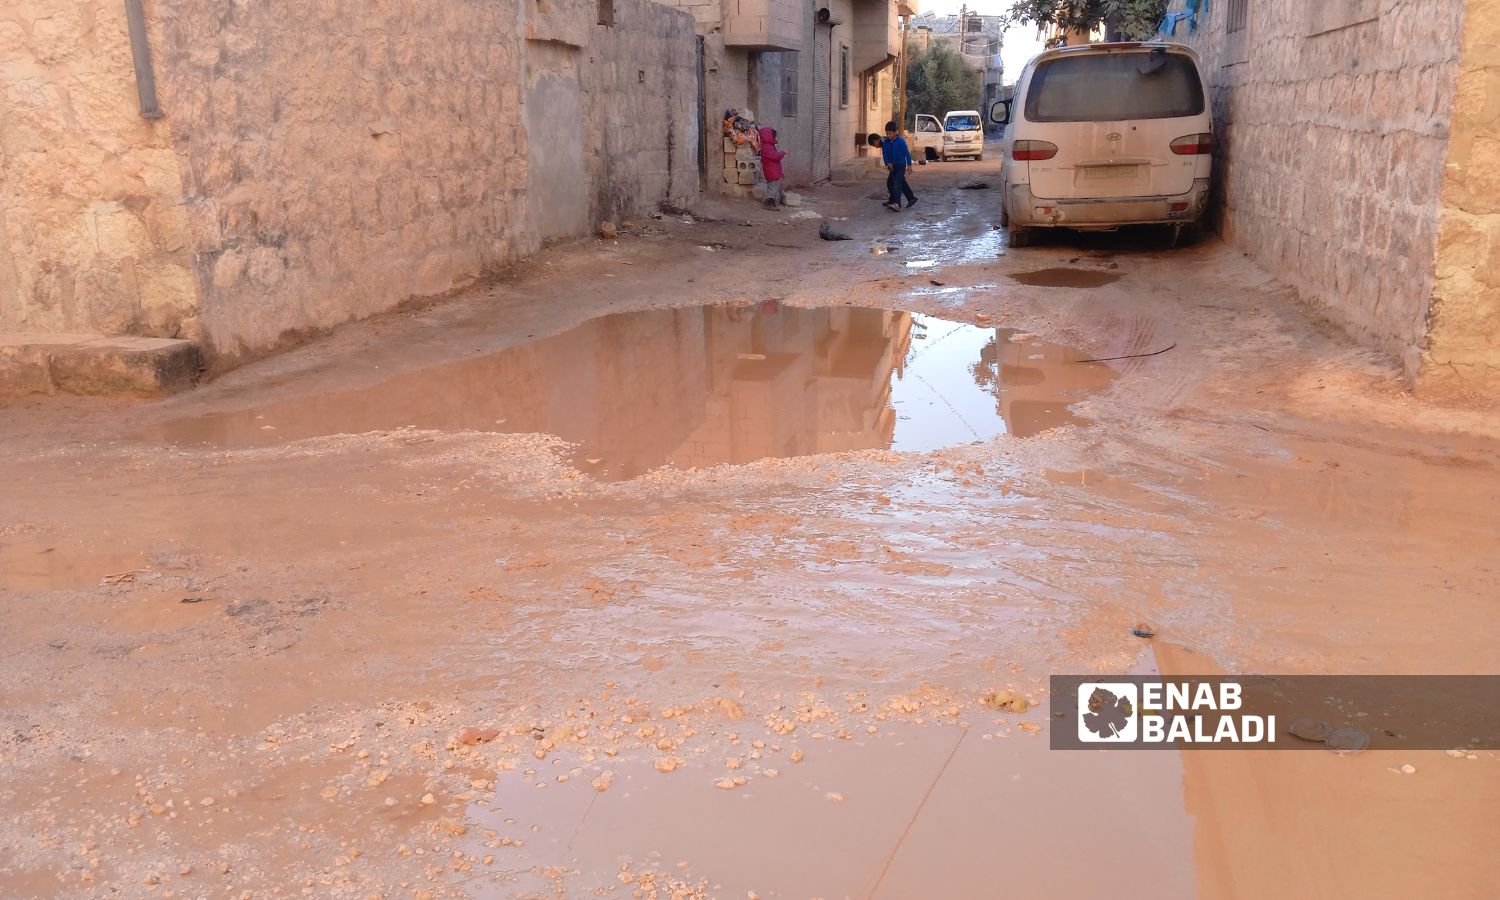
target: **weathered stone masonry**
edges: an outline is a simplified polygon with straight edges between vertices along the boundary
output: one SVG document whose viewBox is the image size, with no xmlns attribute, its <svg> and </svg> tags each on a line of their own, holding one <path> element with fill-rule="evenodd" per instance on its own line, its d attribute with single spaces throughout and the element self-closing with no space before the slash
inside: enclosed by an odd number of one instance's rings
<svg viewBox="0 0 1500 900">
<path fill-rule="evenodd" d="M 0 194 L 0 330 L 183 336 L 198 341 L 219 365 L 266 351 L 286 339 L 458 287 L 538 249 L 545 240 L 583 235 L 604 219 L 636 214 L 663 201 L 686 202 L 698 192 L 696 40 L 690 16 L 645 0 L 613 0 L 613 25 L 599 24 L 599 7 L 585 0 L 465 0 L 157 1 L 146 6 L 164 119 L 140 119 L 122 6 L 115 0 L 21 0 L 0 15 L 0 149 L 5 163 Z"/>
<path fill-rule="evenodd" d="M 1225 238 L 1286 280 L 1353 336 L 1399 361 L 1410 382 L 1427 389 L 1461 372 L 1453 354 L 1495 354 L 1500 338 L 1493 326 L 1486 334 L 1471 315 L 1452 316 L 1448 294 L 1467 279 L 1439 273 L 1439 237 L 1462 227 L 1446 208 L 1460 196 L 1473 198 L 1455 179 L 1453 154 L 1484 150 L 1484 140 L 1459 142 L 1455 117 L 1474 116 L 1476 129 L 1493 128 L 1494 84 L 1477 72 L 1494 53 L 1495 0 L 1215 0 L 1198 13 L 1196 34 L 1181 22 L 1173 38 L 1193 44 L 1203 55 L 1213 101 L 1217 138 L 1215 225 Z M 1494 380 L 1471 384 L 1463 391 L 1497 396 Z M 1471 83 L 1462 100 L 1457 87 L 1461 65 Z M 1234 7 L 1244 8 L 1243 27 L 1230 27 Z"/>
<path fill-rule="evenodd" d="M 1430 390 L 1484 396 L 1500 401 L 1500 276 L 1500 0 L 1471 0 L 1462 43 L 1462 55 L 1443 190 L 1436 272 L 1422 380 Z"/>
</svg>

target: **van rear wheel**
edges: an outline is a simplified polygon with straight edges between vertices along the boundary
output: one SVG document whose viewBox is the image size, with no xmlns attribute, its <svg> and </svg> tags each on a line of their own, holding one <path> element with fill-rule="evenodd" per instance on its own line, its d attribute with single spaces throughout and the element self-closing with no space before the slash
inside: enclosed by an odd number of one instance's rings
<svg viewBox="0 0 1500 900">
<path fill-rule="evenodd" d="M 1030 246 L 1033 242 L 1035 234 L 1034 229 L 1022 226 L 1011 226 L 1006 228 L 1006 238 L 1007 246 L 1013 248 L 1021 248 Z"/>
<path fill-rule="evenodd" d="M 1179 248 L 1191 246 L 1201 241 L 1203 237 L 1203 226 L 1198 221 L 1181 225 L 1176 231 L 1175 240 L 1175 246 Z"/>
</svg>

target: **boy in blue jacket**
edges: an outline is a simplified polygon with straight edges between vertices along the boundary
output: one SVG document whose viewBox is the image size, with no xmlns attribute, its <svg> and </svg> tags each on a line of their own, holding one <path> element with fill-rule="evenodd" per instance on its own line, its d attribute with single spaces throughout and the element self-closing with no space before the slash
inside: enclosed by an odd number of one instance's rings
<svg viewBox="0 0 1500 900">
<path fill-rule="evenodd" d="M 902 195 L 906 198 L 908 208 L 917 202 L 917 198 L 908 183 L 906 177 L 907 170 L 912 164 L 912 158 L 905 140 L 900 136 L 895 122 L 888 122 L 885 127 L 885 137 L 882 143 L 882 156 L 889 173 L 887 181 L 889 197 L 884 206 L 893 211 L 900 211 Z"/>
</svg>

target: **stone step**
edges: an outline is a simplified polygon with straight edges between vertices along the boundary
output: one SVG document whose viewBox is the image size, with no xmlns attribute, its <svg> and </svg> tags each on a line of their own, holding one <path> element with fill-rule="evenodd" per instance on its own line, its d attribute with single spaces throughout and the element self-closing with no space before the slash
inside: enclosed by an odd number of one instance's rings
<svg viewBox="0 0 1500 900">
<path fill-rule="evenodd" d="M 201 355 L 196 344 L 186 340 L 146 337 L 0 332 L 0 400 L 32 394 L 55 394 L 155 396 L 184 389 L 194 384 L 201 370 Z"/>
</svg>

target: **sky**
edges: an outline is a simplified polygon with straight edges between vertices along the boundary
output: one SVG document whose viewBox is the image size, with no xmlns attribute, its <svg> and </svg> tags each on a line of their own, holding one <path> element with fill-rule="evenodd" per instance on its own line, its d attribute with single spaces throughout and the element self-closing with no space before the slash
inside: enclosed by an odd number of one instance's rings
<svg viewBox="0 0 1500 900">
<path fill-rule="evenodd" d="M 1005 82 L 1012 83 L 1029 60 L 1043 49 L 1043 41 L 1035 28 L 1017 26 L 1007 30 L 1004 36 L 1002 54 Z M 923 12 L 931 12 L 941 15 L 957 15 L 966 0 L 918 0 L 918 9 Z M 1009 11 L 1012 0 L 967 0 L 968 11 L 986 15 L 1002 15 Z"/>
</svg>

